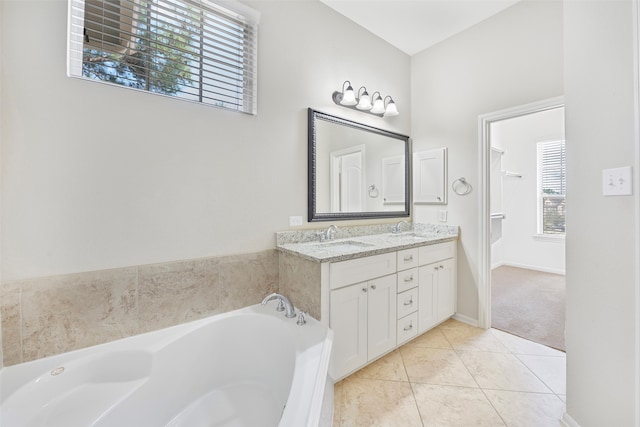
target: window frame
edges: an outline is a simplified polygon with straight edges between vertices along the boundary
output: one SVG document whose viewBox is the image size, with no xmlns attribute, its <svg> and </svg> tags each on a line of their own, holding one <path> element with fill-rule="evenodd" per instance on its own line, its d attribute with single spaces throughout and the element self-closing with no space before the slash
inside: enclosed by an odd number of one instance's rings
<svg viewBox="0 0 640 427">
<path fill-rule="evenodd" d="M 253 115 L 257 114 L 257 100 L 258 25 L 260 18 L 259 12 L 234 0 L 219 3 L 214 0 L 123 0 L 127 7 L 115 0 L 68 0 L 67 76 L 125 88 Z M 144 52 L 150 54 L 137 65 L 144 75 L 131 71 L 126 52 L 118 52 L 119 45 L 97 48 L 90 42 L 86 42 L 89 30 L 108 39 L 115 31 L 120 37 L 119 42 L 134 45 L 133 51 L 127 46 L 122 50 L 142 54 L 142 50 L 136 42 L 144 39 L 150 47 Z M 111 25 L 95 24 L 95 19 L 85 21 L 85 9 L 120 16 L 120 23 L 105 18 Z M 179 36 L 184 35 L 184 46 L 188 46 L 189 51 L 185 51 L 155 37 L 157 31 L 161 35 L 172 34 Z M 103 73 L 92 73 L 90 52 L 105 55 Z M 176 62 L 167 63 L 165 69 L 157 72 L 156 80 L 149 85 L 155 64 L 165 61 L 167 52 L 175 55 Z M 166 81 L 167 71 L 173 64 L 174 88 L 167 90 L 155 90 Z M 177 14 L 161 17 L 144 16 L 147 11 L 151 14 L 159 8 L 175 10 Z M 122 22 L 127 19 L 132 10 L 135 15 L 132 25 L 123 31 Z M 233 38 L 225 38 L 223 33 L 225 28 L 235 27 L 236 32 Z M 188 71 L 179 74 L 174 70 L 181 65 Z M 192 20 L 191 16 L 208 16 L 203 20 Z M 232 71 L 223 69 L 237 63 L 236 69 Z M 202 76 L 206 73 L 210 75 L 203 81 Z M 155 28 L 153 23 L 161 23 Z M 92 26 L 100 28 L 93 31 Z"/>
<path fill-rule="evenodd" d="M 566 217 L 563 216 L 565 220 L 563 226 L 565 231 L 559 232 L 549 232 L 545 230 L 545 218 L 544 205 L 545 199 L 553 199 L 565 201 L 565 210 L 566 208 L 566 141 L 563 139 L 555 139 L 551 140 L 536 141 L 536 152 L 537 176 L 536 187 L 537 209 L 536 215 L 537 225 L 537 233 L 535 237 L 539 239 L 551 239 L 553 240 L 564 239 L 566 234 Z M 560 194 L 554 194 L 544 193 L 543 185 L 544 173 L 543 157 L 545 146 L 556 146 L 551 149 L 560 150 Z M 558 144 L 561 147 L 557 148 Z"/>
</svg>

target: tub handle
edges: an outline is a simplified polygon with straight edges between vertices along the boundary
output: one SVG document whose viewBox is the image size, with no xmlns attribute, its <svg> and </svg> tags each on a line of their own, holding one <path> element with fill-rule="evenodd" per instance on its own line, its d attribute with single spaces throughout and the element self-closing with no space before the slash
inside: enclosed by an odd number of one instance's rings
<svg viewBox="0 0 640 427">
<path fill-rule="evenodd" d="M 304 311 L 300 310 L 298 316 L 297 325 L 301 326 L 306 324 L 307 323 L 306 318 L 307 313 Z"/>
</svg>

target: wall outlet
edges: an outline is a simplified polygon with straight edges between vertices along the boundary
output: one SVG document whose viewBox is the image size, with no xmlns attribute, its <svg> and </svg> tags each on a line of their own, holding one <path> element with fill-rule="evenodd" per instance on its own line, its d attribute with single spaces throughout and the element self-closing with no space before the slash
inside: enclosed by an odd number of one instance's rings
<svg viewBox="0 0 640 427">
<path fill-rule="evenodd" d="M 616 168 L 608 169 L 604 169 L 602 173 L 602 191 L 604 196 L 632 195 L 632 173 L 631 166 Z"/>
<path fill-rule="evenodd" d="M 438 213 L 438 220 L 441 222 L 446 222 L 447 220 L 447 211 L 445 210 L 439 210 Z"/>
<path fill-rule="evenodd" d="M 290 216 L 289 219 L 289 225 L 293 227 L 294 226 L 301 226 L 302 224 L 302 217 L 300 216 Z"/>
</svg>

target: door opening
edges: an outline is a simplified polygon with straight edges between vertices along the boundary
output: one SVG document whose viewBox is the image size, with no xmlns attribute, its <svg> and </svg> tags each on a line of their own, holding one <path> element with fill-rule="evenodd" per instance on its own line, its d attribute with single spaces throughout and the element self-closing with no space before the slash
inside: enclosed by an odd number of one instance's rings
<svg viewBox="0 0 640 427">
<path fill-rule="evenodd" d="M 480 256 L 479 299 L 479 317 L 478 322 L 479 326 L 488 329 L 492 326 L 491 311 L 491 278 L 492 256 L 492 214 L 494 214 L 493 221 L 502 221 L 498 215 L 504 215 L 504 212 L 492 212 L 492 190 L 495 185 L 492 181 L 492 150 L 494 159 L 497 151 L 491 147 L 492 131 L 496 132 L 496 124 L 507 120 L 564 107 L 564 97 L 559 97 L 534 103 L 486 114 L 479 117 L 480 157 L 481 161 L 480 172 L 481 193 L 479 210 L 480 214 L 480 234 L 479 239 L 480 245 L 479 252 Z M 508 177 L 517 179 L 518 171 L 499 171 L 502 173 L 512 172 L 514 176 Z M 498 210 L 496 205 L 494 200 L 494 209 Z M 504 206 L 501 206 L 499 210 L 503 210 Z M 530 234 L 537 234 L 537 230 Z"/>
</svg>

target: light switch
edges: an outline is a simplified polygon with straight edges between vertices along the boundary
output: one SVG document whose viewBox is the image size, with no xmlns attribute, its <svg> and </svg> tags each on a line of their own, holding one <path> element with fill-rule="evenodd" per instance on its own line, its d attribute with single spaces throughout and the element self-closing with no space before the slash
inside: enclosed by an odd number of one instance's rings
<svg viewBox="0 0 640 427">
<path fill-rule="evenodd" d="M 602 176 L 603 196 L 632 195 L 632 170 L 631 166 L 608 169 L 603 170 Z"/>
<path fill-rule="evenodd" d="M 446 222 L 447 220 L 447 211 L 445 210 L 439 210 L 438 213 L 438 220 L 441 222 Z"/>
<path fill-rule="evenodd" d="M 300 216 L 290 216 L 289 219 L 290 226 L 298 226 L 302 225 L 302 217 Z"/>
</svg>

